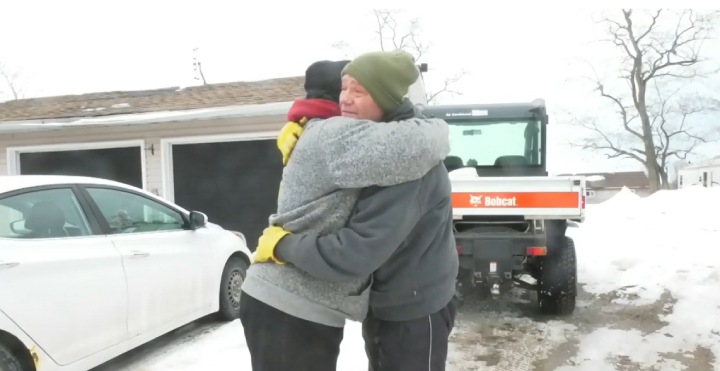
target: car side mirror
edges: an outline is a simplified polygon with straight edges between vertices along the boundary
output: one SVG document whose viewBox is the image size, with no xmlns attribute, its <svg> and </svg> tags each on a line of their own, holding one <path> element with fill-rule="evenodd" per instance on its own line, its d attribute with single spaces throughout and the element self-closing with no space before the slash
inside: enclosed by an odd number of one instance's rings
<svg viewBox="0 0 720 371">
<path fill-rule="evenodd" d="M 205 226 L 207 224 L 208 220 L 208 219 L 207 215 L 201 212 L 195 211 L 191 211 L 189 215 L 189 219 L 190 229 L 195 230 Z"/>
<path fill-rule="evenodd" d="M 11 231 L 12 232 L 17 235 L 25 235 L 31 233 L 29 232 L 32 232 L 25 228 L 25 220 L 20 220 L 12 222 L 11 222 L 9 226 Z"/>
</svg>

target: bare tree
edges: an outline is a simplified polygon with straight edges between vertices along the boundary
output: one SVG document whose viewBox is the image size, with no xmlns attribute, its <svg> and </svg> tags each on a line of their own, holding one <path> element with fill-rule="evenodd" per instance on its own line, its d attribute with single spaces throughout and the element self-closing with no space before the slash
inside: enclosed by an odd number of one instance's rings
<svg viewBox="0 0 720 371">
<path fill-rule="evenodd" d="M 375 9 L 373 12 L 376 23 L 375 33 L 381 50 L 404 50 L 411 54 L 415 59 L 416 63 L 422 63 L 424 55 L 430 50 L 431 45 L 424 42 L 421 33 L 421 29 L 419 19 L 415 18 L 411 19 L 405 25 L 399 22 L 399 10 Z M 426 96 L 428 103 L 436 102 L 441 95 L 462 95 L 462 93 L 453 89 L 454 85 L 464 77 L 467 73 L 466 71 L 461 71 L 453 75 L 445 78 L 438 89 L 426 91 Z M 353 54 L 349 45 L 343 41 L 332 43 L 332 47 L 342 51 L 346 58 Z"/>
<path fill-rule="evenodd" d="M 406 30 L 399 30 L 398 19 L 398 11 L 385 9 L 375 9 L 373 12 L 376 20 L 377 28 L 376 32 L 379 42 L 379 46 L 381 50 L 405 50 L 415 57 L 416 62 L 420 62 L 424 54 L 429 51 L 430 46 L 421 41 L 420 28 L 420 24 L 418 19 L 414 18 L 410 20 Z"/>
<path fill-rule="evenodd" d="M 673 158 L 684 159 L 695 150 L 698 145 L 714 139 L 691 122 L 694 117 L 718 108 L 717 101 L 704 97 L 684 97 L 679 95 L 683 84 L 717 71 L 700 70 L 706 60 L 701 57 L 702 45 L 709 39 L 714 23 L 718 18 L 716 13 L 701 15 L 689 9 L 675 15 L 662 9 L 651 13 L 646 22 L 641 22 L 633 10 L 622 10 L 622 20 L 606 18 L 599 21 L 607 26 L 608 39 L 622 55 L 620 80 L 622 89 L 612 89 L 610 81 L 602 82 L 596 72 L 594 82 L 597 93 L 615 108 L 619 118 L 621 130 L 613 131 L 598 123 L 598 119 L 575 119 L 576 124 L 592 131 L 595 135 L 579 144 L 582 148 L 602 151 L 610 158 L 627 158 L 637 160 L 645 166 L 652 191 L 668 187 L 668 162 Z"/>
<path fill-rule="evenodd" d="M 12 97 L 11 101 L 21 99 L 25 96 L 19 82 L 19 73 L 10 71 L 11 70 L 0 62 L 0 87 L 4 84 Z M 1 92 L 6 89 L 0 89 L 0 93 Z"/>
</svg>

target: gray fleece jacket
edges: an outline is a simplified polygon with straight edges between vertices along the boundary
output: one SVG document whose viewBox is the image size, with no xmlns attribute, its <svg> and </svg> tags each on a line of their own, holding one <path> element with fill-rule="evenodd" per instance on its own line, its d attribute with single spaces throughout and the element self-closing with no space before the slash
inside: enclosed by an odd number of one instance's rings
<svg viewBox="0 0 720 371">
<path fill-rule="evenodd" d="M 360 195 L 361 188 L 372 186 L 389 186 L 419 179 L 445 158 L 449 152 L 448 128 L 445 121 L 437 119 L 415 118 L 385 123 L 339 117 L 324 120 L 310 120 L 296 145 L 289 162 L 284 169 L 278 200 L 278 212 L 270 217 L 270 224 L 278 225 L 295 234 L 310 233 L 327 234 L 337 231 L 347 223 Z M 346 319 L 361 321 L 368 313 L 371 275 L 352 280 L 337 282 L 315 278 L 291 264 L 260 263 L 250 265 L 242 288 L 243 292 L 275 308 L 298 318 L 330 326 L 343 327 Z"/>
</svg>

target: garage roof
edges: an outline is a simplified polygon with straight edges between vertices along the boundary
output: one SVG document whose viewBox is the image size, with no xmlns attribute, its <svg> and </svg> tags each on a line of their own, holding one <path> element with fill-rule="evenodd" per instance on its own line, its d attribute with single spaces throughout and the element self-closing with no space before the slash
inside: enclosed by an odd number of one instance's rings
<svg viewBox="0 0 720 371">
<path fill-rule="evenodd" d="M 292 101 L 304 96 L 304 76 L 297 76 L 265 80 L 214 84 L 181 88 L 177 87 L 142 91 L 119 91 L 15 100 L 0 104 L 0 125 L 5 121 L 16 121 L 108 116 L 165 111 L 174 111 L 231 106 L 254 105 L 260 104 Z"/>
</svg>

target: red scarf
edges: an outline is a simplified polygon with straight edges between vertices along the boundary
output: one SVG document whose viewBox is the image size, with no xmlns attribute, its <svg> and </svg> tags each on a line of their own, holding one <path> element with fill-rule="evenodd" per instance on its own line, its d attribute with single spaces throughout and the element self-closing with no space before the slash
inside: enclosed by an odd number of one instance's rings
<svg viewBox="0 0 720 371">
<path fill-rule="evenodd" d="M 339 104 L 335 103 L 335 102 L 323 99 L 299 99 L 294 102 L 287 114 L 287 121 L 298 122 L 303 118 L 313 119 L 315 118 L 326 119 L 332 117 L 341 115 Z"/>
</svg>

